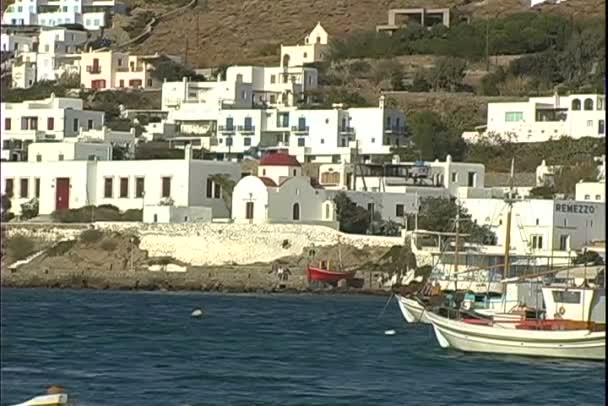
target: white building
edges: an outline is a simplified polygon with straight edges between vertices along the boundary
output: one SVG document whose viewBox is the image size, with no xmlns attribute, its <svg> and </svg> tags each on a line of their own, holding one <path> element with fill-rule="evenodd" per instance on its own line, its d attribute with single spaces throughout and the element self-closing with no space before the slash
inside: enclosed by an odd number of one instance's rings
<svg viewBox="0 0 608 406">
<path fill-rule="evenodd" d="M 132 55 L 128 53 L 109 51 L 89 51 L 80 54 L 80 75 L 81 85 L 86 89 L 104 90 L 130 88 L 143 89 L 156 88 L 160 88 L 161 82 L 153 76 L 154 67 L 150 61 L 160 58 L 158 55 L 148 56 L 142 56 Z"/>
<path fill-rule="evenodd" d="M 566 96 L 560 96 L 556 94 L 552 97 L 534 97 L 524 102 L 504 102 L 488 104 L 487 123 L 485 132 L 481 134 L 474 132 L 464 132 L 463 137 L 470 142 L 475 142 L 481 137 L 494 134 L 508 139 L 512 142 L 542 142 L 565 136 L 576 139 L 584 137 L 605 137 L 606 133 L 605 122 L 605 96 L 597 94 L 578 94 Z"/>
<path fill-rule="evenodd" d="M 150 160 L 106 161 L 98 160 L 39 162 L 2 162 L 2 193 L 11 196 L 12 210 L 16 215 L 20 213 L 20 205 L 35 197 L 39 200 L 39 213 L 44 216 L 60 210 L 79 208 L 88 205 L 98 206 L 104 204 L 114 205 L 123 211 L 130 209 L 142 209 L 146 206 L 157 206 L 161 205 L 185 208 L 190 207 L 211 207 L 213 217 L 228 217 L 229 212 L 222 195 L 221 186 L 211 179 L 211 175 L 224 175 L 235 180 L 240 179 L 240 168 L 237 163 L 197 160 L 191 160 L 191 152 L 188 148 L 184 160 Z M 157 218 L 157 222 L 165 221 L 162 217 Z"/>
<path fill-rule="evenodd" d="M 577 183 L 575 187 L 575 201 L 588 201 L 599 202 L 606 203 L 606 185 L 605 181 L 593 182 L 586 182 L 582 181 Z"/>
<path fill-rule="evenodd" d="M 322 224 L 337 228 L 334 198 L 341 191 L 325 189 L 314 180 L 302 175 L 301 168 L 295 157 L 279 152 L 263 157 L 258 168 L 258 176 L 248 176 L 241 179 L 234 188 L 232 202 L 232 215 L 235 222 L 266 223 L 291 223 Z M 383 220 L 390 220 L 405 226 L 405 215 L 416 213 L 420 201 L 415 193 L 389 193 L 346 191 L 348 197 L 358 205 L 373 213 L 380 215 Z"/>
<path fill-rule="evenodd" d="M 1 124 L 2 159 L 9 160 L 17 160 L 22 159 L 23 154 L 27 149 L 27 144 L 39 141 L 52 140 L 59 141 L 77 137 L 84 131 L 101 129 L 104 124 L 104 112 L 83 110 L 83 100 L 75 98 L 61 98 L 51 95 L 49 99 L 30 101 L 26 101 L 19 103 L 0 103 Z"/>
<path fill-rule="evenodd" d="M 281 67 L 303 66 L 304 64 L 317 62 L 323 60 L 324 56 L 327 51 L 329 37 L 328 34 L 319 22 L 313 29 L 304 39 L 304 44 L 302 45 L 285 46 L 281 44 Z"/>
<path fill-rule="evenodd" d="M 79 56 L 75 54 L 81 51 L 88 39 L 87 31 L 59 27 L 55 28 L 42 29 L 35 35 L 29 38 L 33 42 L 29 43 L 19 34 L 1 34 L 8 37 L 5 45 L 4 36 L 2 46 L 17 47 L 17 51 L 13 51 L 14 57 L 11 63 L 11 73 L 12 81 L 11 86 L 17 88 L 29 88 L 35 83 L 41 81 L 54 81 L 65 75 L 79 75 L 80 71 L 79 62 Z"/>
<path fill-rule="evenodd" d="M 2 25 L 29 25 L 52 26 L 64 24 L 81 24 L 88 30 L 97 30 L 101 28 L 110 26 L 110 18 L 115 4 L 115 0 L 15 0 L 15 2 L 7 7 L 2 16 Z"/>
<path fill-rule="evenodd" d="M 456 162 L 455 163 L 449 154 L 443 163 L 438 160 L 431 162 L 401 162 L 395 157 L 392 163 L 380 164 L 365 163 L 361 164 L 322 164 L 319 168 L 320 185 L 328 189 L 399 193 L 417 193 L 421 196 L 456 196 L 464 189 L 484 189 L 485 168 L 483 164 Z"/>
<path fill-rule="evenodd" d="M 87 160 L 91 161 L 104 160 L 102 161 L 112 160 L 112 146 L 109 144 L 98 143 L 48 142 L 39 142 L 28 145 L 28 162 L 48 162 L 71 161 L 76 161 Z"/>
<path fill-rule="evenodd" d="M 562 200 L 548 200 L 534 199 L 516 202 L 513 206 L 510 241 L 512 250 L 519 252 L 526 252 L 543 253 L 550 256 L 551 251 L 563 251 L 578 250 L 592 242 L 605 240 L 605 203 Z M 481 199 L 469 198 L 460 201 L 471 215 L 473 220 L 480 225 L 489 225 L 496 234 L 498 241 L 498 245 L 504 245 L 505 240 L 507 207 L 505 201 L 498 199 Z"/>
</svg>

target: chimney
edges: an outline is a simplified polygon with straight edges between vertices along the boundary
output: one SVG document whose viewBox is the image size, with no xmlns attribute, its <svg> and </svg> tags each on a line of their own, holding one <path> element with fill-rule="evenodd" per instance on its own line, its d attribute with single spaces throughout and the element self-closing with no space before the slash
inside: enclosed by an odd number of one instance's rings
<svg viewBox="0 0 608 406">
<path fill-rule="evenodd" d="M 560 106 L 560 97 L 558 93 L 557 89 L 555 89 L 554 94 L 554 106 L 555 108 L 559 108 Z"/>
<path fill-rule="evenodd" d="M 381 95 L 379 99 L 379 107 L 380 109 L 384 109 L 385 107 L 385 96 L 383 95 Z"/>
<path fill-rule="evenodd" d="M 451 155 L 448 154 L 446 157 L 446 163 L 450 163 L 452 162 L 452 158 Z"/>
<path fill-rule="evenodd" d="M 190 144 L 186 144 L 184 148 L 184 159 L 187 161 L 191 161 L 192 159 L 192 147 Z"/>
</svg>

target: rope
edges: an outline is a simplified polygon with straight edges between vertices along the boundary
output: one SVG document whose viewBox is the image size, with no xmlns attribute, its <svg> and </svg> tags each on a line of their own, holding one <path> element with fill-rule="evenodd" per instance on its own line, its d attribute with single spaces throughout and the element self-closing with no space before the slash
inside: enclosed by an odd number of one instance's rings
<svg viewBox="0 0 608 406">
<path fill-rule="evenodd" d="M 392 292 L 390 296 L 389 297 L 389 298 L 385 304 L 383 309 L 377 318 L 378 318 L 382 317 L 385 311 L 388 306 L 388 305 L 392 299 L 394 295 Z"/>
</svg>

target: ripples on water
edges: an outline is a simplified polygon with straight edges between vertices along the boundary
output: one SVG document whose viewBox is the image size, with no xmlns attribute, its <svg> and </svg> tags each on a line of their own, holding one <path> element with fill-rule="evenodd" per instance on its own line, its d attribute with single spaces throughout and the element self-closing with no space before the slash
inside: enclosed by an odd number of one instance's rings
<svg viewBox="0 0 608 406">
<path fill-rule="evenodd" d="M 442 350 L 436 342 L 430 326 L 406 325 L 394 301 L 379 318 L 386 298 L 343 296 L 290 296 L 220 295 L 193 293 L 152 293 L 28 290 L 3 289 L 2 294 L 2 406 L 21 402 L 43 392 L 48 384 L 63 385 L 77 405 L 378 405 L 601 405 L 605 404 L 605 368 L 601 363 L 468 354 Z M 209 315 L 202 319 L 191 319 L 190 312 L 197 307 L 203 307 Z M 396 336 L 384 336 L 386 329 L 396 329 Z"/>
</svg>

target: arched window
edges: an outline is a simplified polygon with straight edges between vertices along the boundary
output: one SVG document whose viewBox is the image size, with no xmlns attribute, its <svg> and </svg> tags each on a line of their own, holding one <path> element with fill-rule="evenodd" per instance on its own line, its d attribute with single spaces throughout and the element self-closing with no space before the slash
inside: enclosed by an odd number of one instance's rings
<svg viewBox="0 0 608 406">
<path fill-rule="evenodd" d="M 329 203 L 328 202 L 325 206 L 325 219 L 328 220 L 330 219 L 330 214 L 331 204 Z"/>
<path fill-rule="evenodd" d="M 299 203 L 295 203 L 293 206 L 292 214 L 293 220 L 300 220 L 300 208 Z"/>
<path fill-rule="evenodd" d="M 593 109 L 594 104 L 592 99 L 590 98 L 586 98 L 584 102 L 584 110 L 588 111 Z"/>
<path fill-rule="evenodd" d="M 571 109 L 576 111 L 581 110 L 581 103 L 579 99 L 573 99 Z"/>
<path fill-rule="evenodd" d="M 283 57 L 283 67 L 285 67 L 289 66 L 290 58 L 291 57 L 287 54 L 286 53 Z"/>
</svg>

